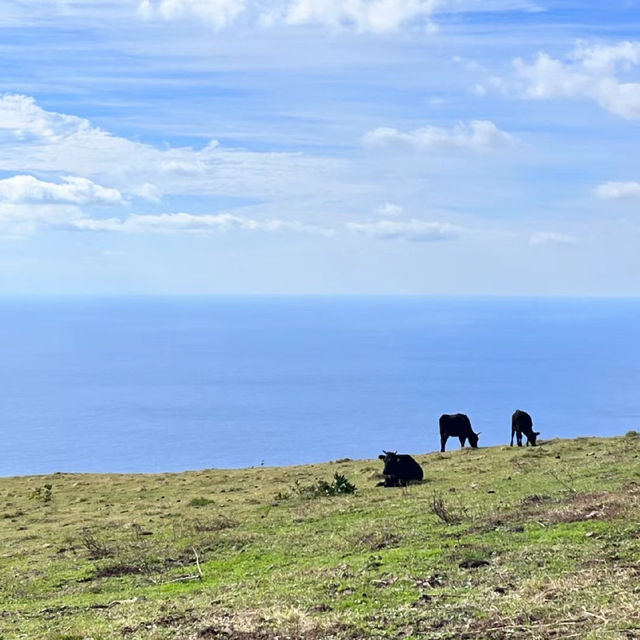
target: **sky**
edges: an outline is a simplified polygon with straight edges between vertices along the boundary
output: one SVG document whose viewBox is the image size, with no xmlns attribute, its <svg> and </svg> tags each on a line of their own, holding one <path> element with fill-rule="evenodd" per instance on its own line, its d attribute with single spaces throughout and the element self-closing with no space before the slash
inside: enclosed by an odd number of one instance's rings
<svg viewBox="0 0 640 640">
<path fill-rule="evenodd" d="M 640 0 L 344 0 L 0 0 L 0 295 L 323 294 L 518 295 L 638 296 L 640 287 Z"/>
</svg>

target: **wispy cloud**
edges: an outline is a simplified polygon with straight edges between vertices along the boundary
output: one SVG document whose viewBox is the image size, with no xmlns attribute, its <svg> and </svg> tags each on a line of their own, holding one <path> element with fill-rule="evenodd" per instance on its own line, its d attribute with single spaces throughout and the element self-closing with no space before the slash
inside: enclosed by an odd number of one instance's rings
<svg viewBox="0 0 640 640">
<path fill-rule="evenodd" d="M 74 176 L 64 176 L 61 183 L 42 181 L 30 175 L 18 175 L 0 181 L 0 201 L 16 203 L 32 203 L 39 202 L 62 203 L 82 205 L 94 204 L 101 205 L 115 205 L 123 203 L 122 194 L 117 190 L 101 186 L 85 178 Z"/>
<path fill-rule="evenodd" d="M 431 126 L 424 127 L 408 132 L 402 132 L 394 128 L 377 128 L 366 133 L 363 137 L 363 143 L 366 147 L 375 148 L 387 148 L 410 149 L 420 151 L 432 150 L 465 149 L 476 151 L 486 151 L 499 149 L 515 145 L 517 141 L 513 136 L 501 130 L 491 121 L 475 120 L 468 124 L 460 123 L 450 129 Z"/>
<path fill-rule="evenodd" d="M 181 18 L 191 16 L 201 19 L 216 28 L 222 28 L 234 22 L 247 8 L 247 0 L 160 0 L 156 3 L 149 0 L 142 0 L 138 9 L 141 16 L 148 19 L 153 17 L 157 14 L 166 19 Z"/>
<path fill-rule="evenodd" d="M 358 32 L 385 33 L 407 25 L 415 25 L 425 28 L 432 28 L 432 17 L 440 13 L 471 11 L 538 11 L 540 6 L 527 0 L 494 0 L 490 2 L 479 2 L 475 0 L 347 0 L 242 0 L 141 0 L 138 6 L 138 13 L 145 19 L 161 18 L 170 19 L 191 17 L 202 21 L 219 30 L 240 21 L 263 26 L 281 25 L 296 26 L 315 24 L 333 29 L 350 29 Z"/>
<path fill-rule="evenodd" d="M 377 209 L 377 213 L 382 216 L 387 216 L 396 217 L 402 215 L 404 211 L 403 207 L 391 202 L 387 202 L 381 206 Z"/>
<path fill-rule="evenodd" d="M 594 193 L 598 198 L 607 200 L 611 199 L 632 198 L 640 198 L 640 182 L 608 182 L 599 185 L 594 189 Z"/>
<path fill-rule="evenodd" d="M 140 194 L 151 200 L 159 196 L 159 190 L 151 185 L 161 185 L 164 194 L 220 194 L 245 197 L 308 196 L 319 179 L 337 176 L 343 164 L 337 160 L 307 156 L 300 153 L 248 151 L 224 148 L 214 139 L 201 148 L 165 146 L 161 148 L 114 135 L 94 125 L 86 119 L 45 110 L 30 96 L 6 94 L 0 97 L 0 170 L 19 173 L 66 172 L 105 184 L 124 193 Z"/>
<path fill-rule="evenodd" d="M 372 222 L 353 222 L 346 225 L 348 229 L 352 232 L 383 240 L 404 240 L 428 242 L 435 241 L 452 240 L 458 238 L 462 231 L 462 227 L 448 223 L 433 221 L 424 221 L 412 219 L 407 221 L 383 220 Z"/>
<path fill-rule="evenodd" d="M 195 215 L 188 213 L 134 214 L 121 218 L 116 217 L 106 218 L 91 216 L 80 207 L 65 205 L 21 204 L 0 204 L 0 232 L 4 234 L 32 234 L 40 231 L 62 230 L 83 232 L 137 234 L 196 234 L 238 232 L 308 234 L 327 237 L 333 236 L 335 232 L 330 228 L 279 219 L 255 219 L 228 213 Z"/>
<path fill-rule="evenodd" d="M 534 233 L 530 238 L 529 242 L 531 246 L 554 245 L 576 246 L 580 242 L 578 238 L 574 236 L 562 233 L 543 231 Z"/>
<path fill-rule="evenodd" d="M 0 235 L 21 235 L 32 234 L 39 231 L 56 227 L 72 225 L 83 219 L 85 215 L 79 207 L 65 204 L 41 204 L 7 203 L 0 202 Z"/>
<path fill-rule="evenodd" d="M 113 218 L 107 219 L 85 218 L 71 221 L 66 227 L 81 231 L 136 233 L 157 233 L 164 234 L 187 233 L 227 232 L 241 231 L 246 232 L 262 232 L 273 233 L 288 232 L 318 235 L 329 237 L 334 233 L 331 229 L 289 221 L 276 219 L 266 220 L 257 220 L 226 213 L 197 215 L 186 213 L 169 213 L 154 215 L 143 215 L 135 214 L 123 219 Z"/>
<path fill-rule="evenodd" d="M 345 2 L 338 0 L 272 0 L 267 2 L 255 0 L 142 0 L 138 8 L 139 14 L 146 19 L 157 17 L 168 19 L 191 17 L 201 20 L 217 29 L 226 27 L 241 19 L 266 26 L 274 24 L 297 25 L 318 24 L 332 28 L 352 28 L 357 31 L 383 32 L 395 29 L 409 21 L 425 21 L 439 4 L 438 0 L 352 0 Z"/>
</svg>

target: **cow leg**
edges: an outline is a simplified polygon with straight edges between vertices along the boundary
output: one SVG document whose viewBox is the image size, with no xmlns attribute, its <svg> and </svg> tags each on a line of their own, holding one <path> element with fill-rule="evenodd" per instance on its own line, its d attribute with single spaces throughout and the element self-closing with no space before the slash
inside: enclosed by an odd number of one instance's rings
<svg viewBox="0 0 640 640">
<path fill-rule="evenodd" d="M 511 438 L 510 446 L 513 447 L 513 443 L 515 431 L 512 427 Z"/>
<path fill-rule="evenodd" d="M 460 436 L 459 439 L 461 445 L 464 449 L 466 437 Z"/>
<path fill-rule="evenodd" d="M 518 431 L 519 432 L 516 432 L 517 445 L 518 447 L 522 447 L 522 433 Z"/>
<path fill-rule="evenodd" d="M 448 437 L 449 436 L 441 436 L 441 452 L 445 452 L 445 447 Z"/>
</svg>

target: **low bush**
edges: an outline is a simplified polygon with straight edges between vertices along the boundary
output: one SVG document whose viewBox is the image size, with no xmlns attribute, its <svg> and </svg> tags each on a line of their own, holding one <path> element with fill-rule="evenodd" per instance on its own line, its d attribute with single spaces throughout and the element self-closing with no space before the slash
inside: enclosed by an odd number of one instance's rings
<svg viewBox="0 0 640 640">
<path fill-rule="evenodd" d="M 32 491 L 29 497 L 31 500 L 35 500 L 46 503 L 51 502 L 53 497 L 52 492 L 52 488 L 53 488 L 51 484 L 45 484 L 41 487 L 38 487 Z"/>
<path fill-rule="evenodd" d="M 358 491 L 355 484 L 351 483 L 343 474 L 335 473 L 332 483 L 324 480 L 320 480 L 313 485 L 305 486 L 296 485 L 296 492 L 306 498 L 316 498 L 321 497 L 354 494 Z"/>
</svg>

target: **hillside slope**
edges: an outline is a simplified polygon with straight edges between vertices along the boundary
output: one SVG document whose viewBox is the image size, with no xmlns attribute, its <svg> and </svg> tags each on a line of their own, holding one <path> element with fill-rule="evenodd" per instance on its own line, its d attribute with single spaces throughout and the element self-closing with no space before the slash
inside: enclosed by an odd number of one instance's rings
<svg viewBox="0 0 640 640">
<path fill-rule="evenodd" d="M 71 475 L 0 479 L 0 639 L 213 639 L 240 640 L 383 638 L 487 639 L 592 638 L 597 640 L 640 638 L 640 437 L 632 434 L 617 438 L 544 441 L 538 448 L 495 447 L 416 456 L 425 469 L 425 482 L 407 490 L 375 488 L 382 465 L 378 460 L 344 461 L 300 467 L 217 470 L 157 475 Z M 358 487 L 355 494 L 325 496 L 318 481 L 331 482 L 337 472 Z"/>
</svg>

